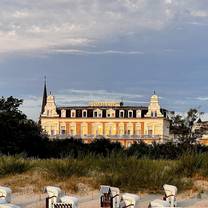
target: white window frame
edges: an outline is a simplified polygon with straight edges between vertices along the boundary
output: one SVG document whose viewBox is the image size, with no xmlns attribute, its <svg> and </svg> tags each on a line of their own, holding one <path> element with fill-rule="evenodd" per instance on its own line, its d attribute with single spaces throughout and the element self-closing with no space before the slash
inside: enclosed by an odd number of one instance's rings
<svg viewBox="0 0 208 208">
<path fill-rule="evenodd" d="M 137 110 L 136 112 L 136 116 L 137 118 L 141 118 L 142 116 L 142 111 L 141 110 Z"/>
<path fill-rule="evenodd" d="M 101 109 L 97 109 L 93 111 L 93 117 L 96 118 L 102 118 L 102 110 Z M 97 116 L 95 116 L 95 112 L 97 112 Z"/>
<path fill-rule="evenodd" d="M 87 118 L 88 114 L 87 115 L 87 110 L 82 110 L 82 116 L 83 118 Z M 84 113 L 86 113 L 86 116 L 84 116 Z"/>
<path fill-rule="evenodd" d="M 124 110 L 120 110 L 119 113 L 119 118 L 123 118 L 126 116 L 125 115 L 125 111 Z M 123 117 L 121 115 L 121 113 L 123 113 Z"/>
<path fill-rule="evenodd" d="M 71 118 L 75 118 L 76 116 L 76 110 L 72 109 L 71 112 Z M 72 116 L 73 114 L 74 112 L 74 116 Z"/>
<path fill-rule="evenodd" d="M 128 110 L 128 118 L 134 118 L 133 117 L 133 110 Z M 132 116 L 130 117 L 130 113 L 132 113 Z"/>
<path fill-rule="evenodd" d="M 61 111 L 61 117 L 64 118 L 66 117 L 66 111 L 67 110 L 63 109 Z"/>
</svg>

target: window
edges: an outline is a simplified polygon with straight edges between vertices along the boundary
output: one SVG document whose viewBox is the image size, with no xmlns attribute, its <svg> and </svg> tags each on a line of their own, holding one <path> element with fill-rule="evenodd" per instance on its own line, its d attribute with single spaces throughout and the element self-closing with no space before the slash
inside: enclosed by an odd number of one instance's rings
<svg viewBox="0 0 208 208">
<path fill-rule="evenodd" d="M 141 110 L 137 110 L 136 112 L 136 116 L 137 118 L 141 118 Z"/>
<path fill-rule="evenodd" d="M 61 135 L 65 135 L 66 133 L 65 126 L 61 126 Z"/>
<path fill-rule="evenodd" d="M 77 111 L 73 110 L 71 112 L 71 117 L 74 117 L 72 118 L 76 117 L 76 112 Z"/>
<path fill-rule="evenodd" d="M 66 117 L 66 110 L 62 109 L 61 112 L 61 117 Z"/>
<path fill-rule="evenodd" d="M 61 130 L 61 135 L 65 135 L 66 134 L 66 130 L 64 129 Z"/>
<path fill-rule="evenodd" d="M 108 109 L 107 112 L 107 116 L 108 118 L 112 118 L 115 117 L 115 110 L 113 109 Z"/>
<path fill-rule="evenodd" d="M 97 109 L 95 110 L 94 111 L 94 116 L 92 117 L 102 117 L 102 110 L 98 109 Z"/>
<path fill-rule="evenodd" d="M 85 117 L 86 119 L 87 115 L 87 111 L 85 109 L 82 113 L 82 117 Z"/>
<path fill-rule="evenodd" d="M 156 118 L 157 116 L 157 112 L 156 111 L 152 111 L 151 113 L 151 117 Z"/>
<path fill-rule="evenodd" d="M 124 110 L 120 111 L 120 118 L 124 118 L 124 111 L 122 111 Z"/>
<path fill-rule="evenodd" d="M 133 117 L 133 111 L 131 109 L 128 113 L 128 117 L 131 118 Z"/>
<path fill-rule="evenodd" d="M 55 131 L 53 130 L 51 130 L 51 134 L 52 136 L 55 135 Z"/>
<path fill-rule="evenodd" d="M 153 132 L 152 127 L 148 127 L 148 135 L 151 136 L 153 135 Z"/>
</svg>

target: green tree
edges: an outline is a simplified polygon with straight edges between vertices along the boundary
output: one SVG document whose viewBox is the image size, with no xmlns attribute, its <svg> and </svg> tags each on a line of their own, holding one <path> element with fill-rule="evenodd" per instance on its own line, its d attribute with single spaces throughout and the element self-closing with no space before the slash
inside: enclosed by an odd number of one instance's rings
<svg viewBox="0 0 208 208">
<path fill-rule="evenodd" d="M 36 155 L 41 151 L 43 139 L 45 137 L 42 133 L 41 129 L 39 125 L 33 121 L 29 119 L 27 119 L 26 115 L 22 113 L 19 109 L 23 102 L 23 100 L 15 98 L 11 96 L 7 98 L 1 97 L 0 100 L 0 144 L 1 142 L 0 148 L 0 152 L 7 154 L 13 154 L 25 152 L 29 155 Z"/>
<path fill-rule="evenodd" d="M 196 140 L 199 136 L 200 138 L 200 133 L 198 132 L 193 131 L 193 127 L 203 113 L 204 112 L 200 112 L 198 109 L 192 108 L 185 114 L 187 115 L 183 117 L 183 116 L 176 114 L 178 115 L 173 115 L 171 119 L 170 132 L 172 134 L 174 134 L 175 139 L 176 139 L 181 143 L 188 144 L 192 144 L 196 143 Z"/>
</svg>

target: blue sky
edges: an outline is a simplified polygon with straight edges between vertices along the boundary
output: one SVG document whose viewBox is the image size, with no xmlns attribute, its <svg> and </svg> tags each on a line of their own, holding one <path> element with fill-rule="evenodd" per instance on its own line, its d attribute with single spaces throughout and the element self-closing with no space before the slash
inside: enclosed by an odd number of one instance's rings
<svg viewBox="0 0 208 208">
<path fill-rule="evenodd" d="M 93 99 L 106 100 L 122 100 L 129 104 L 146 105 L 153 91 L 157 92 L 161 98 L 162 107 L 179 112 L 185 112 L 191 107 L 199 107 L 201 111 L 208 112 L 208 49 L 207 45 L 208 37 L 208 4 L 206 0 L 83 0 L 44 0 L 40 1 L 20 0 L 0 0 L 0 94 L 4 96 L 12 95 L 24 99 L 24 105 L 22 109 L 29 117 L 36 119 L 39 115 L 43 84 L 43 76 L 47 76 L 49 90 L 57 97 L 57 105 L 84 104 Z"/>
</svg>

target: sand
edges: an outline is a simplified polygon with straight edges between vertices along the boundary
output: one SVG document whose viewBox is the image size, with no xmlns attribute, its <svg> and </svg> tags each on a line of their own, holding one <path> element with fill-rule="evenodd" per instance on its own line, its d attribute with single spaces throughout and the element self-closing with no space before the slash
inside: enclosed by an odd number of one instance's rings
<svg viewBox="0 0 208 208">
<path fill-rule="evenodd" d="M 14 193 L 12 202 L 15 204 L 19 205 L 23 208 L 45 208 L 45 201 L 46 195 L 44 194 L 23 193 Z M 208 193 L 204 193 L 202 194 L 190 194 L 193 196 L 189 196 L 189 194 L 179 194 L 177 198 L 178 203 L 178 207 L 195 208 L 207 208 L 208 206 Z M 97 192 L 90 192 L 89 195 L 83 196 L 75 196 L 78 197 L 80 202 L 79 204 L 79 208 L 99 208 L 99 193 Z M 140 195 L 140 200 L 137 206 L 137 208 L 147 208 L 150 201 L 161 198 L 163 197 L 160 195 L 146 194 L 142 194 L 144 195 Z"/>
</svg>

